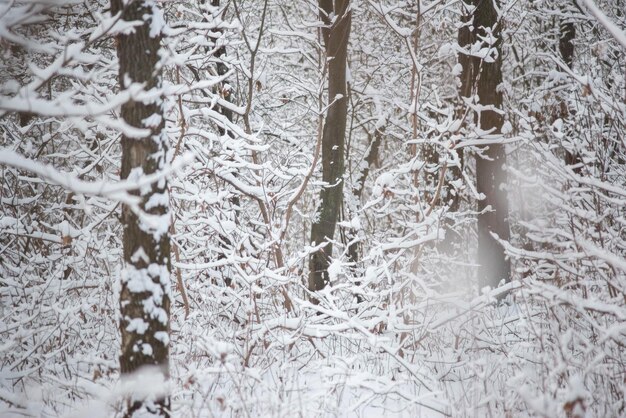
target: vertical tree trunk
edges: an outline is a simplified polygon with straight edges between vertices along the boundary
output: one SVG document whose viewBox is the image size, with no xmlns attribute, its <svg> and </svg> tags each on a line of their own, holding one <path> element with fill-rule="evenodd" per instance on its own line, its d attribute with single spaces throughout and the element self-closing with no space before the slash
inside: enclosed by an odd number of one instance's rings
<svg viewBox="0 0 626 418">
<path fill-rule="evenodd" d="M 569 68 L 573 68 L 574 46 L 573 41 L 575 38 L 575 27 L 573 22 L 569 21 L 564 17 L 560 25 L 559 53 L 560 51 L 561 58 Z M 577 165 L 581 162 L 580 157 L 577 153 L 566 149 L 565 154 L 565 163 L 570 166 L 575 166 L 574 171 L 580 175 L 581 168 Z M 568 113 L 567 104 L 564 100 L 560 103 L 561 107 L 560 112 L 562 116 L 567 117 Z"/>
<path fill-rule="evenodd" d="M 479 268 L 478 272 L 479 286 L 496 286 L 503 279 L 507 282 L 510 278 L 510 263 L 507 259 L 503 248 L 496 240 L 492 234 L 497 235 L 500 239 L 508 240 L 510 236 L 508 217 L 508 202 L 504 186 L 507 180 L 504 168 L 506 157 L 504 144 L 491 144 L 481 148 L 476 160 L 477 191 L 486 197 L 478 202 L 478 256 Z M 463 26 L 459 31 L 459 44 L 464 47 L 481 41 L 486 48 L 485 42 L 480 40 L 487 37 L 487 29 L 491 29 L 492 34 L 497 40 L 487 59 L 461 54 L 459 61 L 463 67 L 461 78 L 462 82 L 460 94 L 465 98 L 476 92 L 481 105 L 500 109 L 502 105 L 502 94 L 498 87 L 502 83 L 501 30 L 497 12 L 493 0 L 470 0 L 467 4 L 475 7 L 471 16 L 466 15 Z M 500 135 L 504 116 L 493 110 L 482 110 L 477 117 L 476 122 L 481 130 L 490 131 L 492 135 Z M 473 16 L 471 27 L 466 25 Z"/>
<path fill-rule="evenodd" d="M 575 37 L 575 28 L 573 22 L 564 19 L 561 23 L 560 26 L 559 52 L 563 60 L 569 68 L 572 68 L 573 62 L 573 58 L 574 48 L 573 41 Z"/>
<path fill-rule="evenodd" d="M 359 174 L 359 176 L 352 191 L 354 198 L 358 205 L 360 205 L 365 184 L 371 167 L 378 158 L 380 147 L 382 143 L 384 128 L 375 128 L 374 133 L 367 136 L 370 138 L 368 150 L 364 158 L 365 163 Z M 355 264 L 357 263 L 360 257 L 361 253 L 360 245 L 358 241 L 352 242 L 356 237 L 357 231 L 351 229 L 348 233 L 348 246 L 347 257 L 349 262 Z"/>
<path fill-rule="evenodd" d="M 319 0 L 321 17 L 326 26 L 322 30 L 328 65 L 328 94 L 329 102 L 333 103 L 328 109 L 323 130 L 322 145 L 322 177 L 325 184 L 320 193 L 320 201 L 311 231 L 311 242 L 315 245 L 327 242 L 324 248 L 311 255 L 310 262 L 309 289 L 313 291 L 321 290 L 328 281 L 329 258 L 332 254 L 332 242 L 343 197 L 344 151 L 347 110 L 346 76 L 347 62 L 347 49 L 351 23 L 351 12 L 348 0 Z"/>
<path fill-rule="evenodd" d="M 218 233 L 219 251 L 218 249 L 217 260 L 225 260 L 232 247 L 232 243 L 230 239 L 226 234 Z M 226 56 L 226 47 L 222 45 L 218 48 L 214 49 L 213 56 L 217 58 L 216 71 L 218 76 L 224 76 L 228 71 L 228 66 L 220 59 Z M 221 96 L 227 101 L 232 103 L 232 89 L 228 80 L 224 80 L 216 86 L 214 93 Z M 225 286 L 231 287 L 233 281 L 231 269 L 227 266 L 220 268 Z M 239 196 L 235 194 L 229 200 L 234 212 L 234 220 L 236 223 L 239 216 L 240 200 Z M 225 116 L 228 122 L 233 122 L 233 112 L 227 107 L 218 104 L 216 107 L 217 112 Z M 227 135 L 231 138 L 235 138 L 235 134 L 229 129 L 218 124 L 218 131 L 220 135 Z M 213 42 L 217 44 L 219 38 L 223 31 L 218 27 L 210 37 Z M 211 6 L 220 8 L 220 0 L 211 0 Z M 209 53 L 209 49 L 205 48 L 205 52 Z M 227 159 L 232 160 L 232 156 Z M 205 0 L 202 0 L 203 5 Z"/>
<path fill-rule="evenodd" d="M 224 76 L 228 71 L 227 64 L 218 60 L 226 55 L 226 47 L 222 45 L 214 51 L 213 56 L 217 58 L 216 68 L 218 76 Z M 232 102 L 230 83 L 226 79 L 216 87 L 220 90 L 216 93 L 222 95 L 225 100 Z M 233 122 L 233 112 L 228 108 L 217 104 L 217 111 L 226 117 L 229 122 Z M 220 135 L 228 134 L 232 138 L 234 138 L 234 133 L 220 126 L 218 128 Z M 222 32 L 220 28 L 214 30 L 216 35 L 211 35 L 210 38 L 216 43 L 220 36 Z M 220 7 L 220 0 L 211 0 L 211 5 L 214 7 Z M 204 4 L 204 0 L 200 1 Z"/>
<path fill-rule="evenodd" d="M 170 251 L 169 232 L 170 219 L 167 183 L 165 179 L 136 191 L 141 199 L 142 213 L 140 217 L 126 206 L 122 209 L 124 266 L 121 277 L 120 318 L 121 345 L 120 366 L 122 376 L 130 374 L 145 366 L 155 366 L 155 370 L 167 379 L 169 373 L 168 358 L 170 303 Z M 117 52 L 119 60 L 119 81 L 122 89 L 128 88 L 130 83 L 142 83 L 145 91 L 160 89 L 161 73 L 158 63 L 161 38 L 161 24 L 163 17 L 154 2 L 112 0 L 112 14 L 121 12 L 123 21 L 143 21 L 130 33 L 117 36 Z M 121 113 L 123 120 L 129 125 L 150 130 L 150 135 L 143 138 L 122 137 L 122 157 L 121 178 L 132 180 L 154 173 L 163 168 L 166 161 L 167 139 L 164 128 L 163 105 L 161 98 L 151 100 L 129 101 L 122 106 Z M 157 399 L 142 399 L 135 396 L 128 401 L 125 417 L 147 414 L 155 416 L 170 417 L 169 397 L 163 396 Z"/>
<path fill-rule="evenodd" d="M 376 127 L 373 134 L 368 133 L 369 141 L 369 145 L 364 160 L 363 168 L 359 171 L 359 176 L 352 191 L 355 206 L 348 211 L 352 216 L 356 216 L 361 205 L 361 201 L 366 181 L 370 171 L 371 166 L 378 160 L 379 151 L 383 139 L 384 127 L 380 128 Z M 347 259 L 351 266 L 351 272 L 355 277 L 358 273 L 358 264 L 362 253 L 361 238 L 359 238 L 359 231 L 353 228 L 349 228 L 346 232 L 346 241 L 348 246 L 347 253 Z M 361 295 L 357 293 L 356 297 L 357 303 L 361 303 L 363 299 Z M 358 287 L 362 282 L 355 282 Z"/>
</svg>

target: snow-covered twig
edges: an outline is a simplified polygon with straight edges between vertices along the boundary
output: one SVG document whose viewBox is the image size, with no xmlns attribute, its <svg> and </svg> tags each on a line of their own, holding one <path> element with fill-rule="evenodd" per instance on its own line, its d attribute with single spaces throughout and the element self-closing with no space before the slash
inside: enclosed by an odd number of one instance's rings
<svg viewBox="0 0 626 418">
<path fill-rule="evenodd" d="M 44 164 L 27 158 L 11 150 L 5 148 L 0 150 L 0 164 L 6 166 L 29 171 L 52 184 L 60 186 L 69 191 L 80 194 L 105 197 L 128 205 L 133 208 L 137 208 L 140 198 L 129 193 L 151 184 L 179 170 L 194 159 L 193 154 L 189 153 L 177 158 L 173 164 L 154 174 L 144 176 L 137 180 L 125 180 L 117 182 L 101 181 L 88 182 L 81 180 L 72 174 L 60 171 L 48 164 Z"/>
</svg>

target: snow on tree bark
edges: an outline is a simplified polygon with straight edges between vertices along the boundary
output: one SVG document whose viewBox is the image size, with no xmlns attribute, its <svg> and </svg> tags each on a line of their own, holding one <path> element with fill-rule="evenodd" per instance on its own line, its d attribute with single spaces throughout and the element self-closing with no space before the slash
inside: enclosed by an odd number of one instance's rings
<svg viewBox="0 0 626 418">
<path fill-rule="evenodd" d="M 472 94 L 478 94 L 478 113 L 476 121 L 481 132 L 487 132 L 495 138 L 500 135 L 504 120 L 501 109 L 503 100 L 500 84 L 502 83 L 501 24 L 498 20 L 498 14 L 493 1 L 471 0 L 464 7 L 471 12 L 463 17 L 463 25 L 459 30 L 459 46 L 470 50 L 460 54 L 459 61 L 463 67 L 461 75 L 461 96 L 471 100 Z M 478 202 L 478 272 L 479 286 L 497 286 L 501 280 L 510 281 L 510 262 L 506 257 L 504 249 L 493 235 L 503 240 L 509 240 L 510 234 L 508 217 L 509 209 L 505 187 L 507 180 L 505 169 L 506 155 L 504 144 L 495 142 L 479 148 L 480 153 L 476 157 L 476 169 L 477 191 L 485 196 Z"/>
<path fill-rule="evenodd" d="M 576 33 L 574 23 L 573 21 L 562 18 L 560 25 L 559 51 L 561 58 L 566 65 L 571 69 L 573 68 L 574 48 L 574 41 Z M 565 152 L 565 163 L 570 166 L 574 166 L 573 169 L 577 174 L 581 174 L 580 165 L 581 161 L 579 155 L 574 151 L 566 149 Z M 565 102 L 560 103 L 562 117 L 567 117 L 568 110 Z"/>
<path fill-rule="evenodd" d="M 146 366 L 155 366 L 166 379 L 168 375 L 170 295 L 170 252 L 169 231 L 170 219 L 167 181 L 163 179 L 138 191 L 143 212 L 140 216 L 125 205 L 122 210 L 124 257 L 124 265 L 121 277 L 120 318 L 121 345 L 120 366 L 122 375 L 129 375 Z M 127 4 L 120 0 L 112 0 L 112 14 L 121 12 L 121 18 L 126 21 L 140 21 L 133 31 L 117 35 L 117 52 L 119 60 L 119 81 L 122 89 L 129 88 L 131 83 L 142 83 L 145 89 L 154 98 L 140 101 L 130 100 L 122 105 L 121 115 L 125 122 L 135 127 L 149 129 L 149 136 L 139 139 L 122 136 L 122 155 L 121 178 L 130 180 L 154 173 L 163 168 L 166 162 L 167 148 L 163 104 L 160 92 L 161 76 L 159 51 L 161 42 L 161 31 L 164 25 L 163 16 L 153 1 L 134 1 Z M 140 413 L 147 413 L 156 416 L 169 416 L 170 402 L 168 396 L 161 396 L 157 399 L 130 398 L 124 415 L 130 417 Z"/>
<path fill-rule="evenodd" d="M 328 281 L 328 268 L 332 251 L 332 242 L 343 197 L 344 148 L 347 113 L 347 89 L 346 82 L 347 60 L 347 49 L 351 23 L 351 12 L 349 0 L 339 0 L 334 3 L 328 0 L 319 0 L 320 14 L 325 26 L 322 30 L 328 66 L 328 97 L 331 104 L 328 109 L 323 130 L 322 145 L 322 177 L 324 184 L 320 194 L 320 203 L 311 230 L 311 242 L 317 245 L 327 242 L 325 247 L 311 255 L 309 266 L 309 289 L 314 291 L 323 289 Z"/>
</svg>

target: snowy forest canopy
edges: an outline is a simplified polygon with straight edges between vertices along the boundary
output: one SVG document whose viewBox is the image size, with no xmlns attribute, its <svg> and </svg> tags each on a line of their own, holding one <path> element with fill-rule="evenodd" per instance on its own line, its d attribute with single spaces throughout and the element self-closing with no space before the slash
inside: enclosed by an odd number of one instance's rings
<svg viewBox="0 0 626 418">
<path fill-rule="evenodd" d="M 193 2 L 173 0 L 0 0 L 0 415 L 10 417 L 317 417 L 321 416 L 476 417 L 626 417 L 626 6 L 622 0 L 198 0 Z"/>
</svg>

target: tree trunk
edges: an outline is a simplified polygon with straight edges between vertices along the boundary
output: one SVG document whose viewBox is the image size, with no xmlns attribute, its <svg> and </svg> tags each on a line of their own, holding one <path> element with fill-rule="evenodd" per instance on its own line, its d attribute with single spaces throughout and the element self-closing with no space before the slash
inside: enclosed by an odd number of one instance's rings
<svg viewBox="0 0 626 418">
<path fill-rule="evenodd" d="M 170 304 L 170 252 L 169 231 L 170 219 L 167 181 L 163 179 L 147 187 L 143 187 L 136 192 L 140 197 L 141 217 L 126 205 L 122 209 L 124 267 L 121 274 L 120 317 L 121 346 L 120 367 L 122 378 L 146 366 L 151 366 L 166 379 L 169 375 L 168 356 Z M 142 83 L 145 91 L 160 89 L 161 73 L 158 63 L 161 38 L 159 23 L 163 18 L 153 2 L 112 0 L 112 14 L 122 11 L 122 19 L 126 21 L 143 21 L 130 33 L 117 36 L 117 52 L 119 60 L 119 81 L 122 89 L 128 88 L 130 83 Z M 166 161 L 167 143 L 162 99 L 130 101 L 122 105 L 121 116 L 126 123 L 135 127 L 151 130 L 149 136 L 142 138 L 132 138 L 122 135 L 122 155 L 121 178 L 134 180 L 152 174 L 163 168 Z M 166 417 L 170 416 L 170 402 L 168 396 L 161 396 L 155 399 L 130 398 L 124 416 L 129 417 L 144 414 Z"/>
<path fill-rule="evenodd" d="M 219 58 L 226 56 L 226 47 L 222 45 L 214 51 L 213 56 L 217 58 L 216 68 L 218 76 L 224 76 L 228 71 L 228 66 Z M 229 81 L 225 80 L 218 84 L 217 88 L 220 90 L 215 93 L 222 95 L 223 98 L 229 102 L 232 102 L 232 93 Z M 228 108 L 217 104 L 216 108 L 218 112 L 226 117 L 229 122 L 233 122 L 233 112 Z M 234 133 L 221 126 L 218 126 L 218 130 L 221 135 L 228 134 L 229 137 L 234 138 Z M 214 30 L 215 35 L 210 35 L 211 39 L 216 42 L 223 31 L 218 28 Z M 211 5 L 214 7 L 220 7 L 220 0 L 211 0 Z M 209 52 L 206 48 L 204 52 Z"/>
<path fill-rule="evenodd" d="M 510 263 L 505 254 L 503 247 L 498 243 L 493 234 L 504 240 L 508 240 L 510 236 L 508 217 L 508 202 L 506 192 L 503 188 L 507 181 L 504 166 L 506 162 L 505 146 L 498 143 L 480 147 L 480 153 L 476 157 L 477 191 L 485 196 L 478 204 L 478 257 L 479 267 L 478 272 L 479 286 L 497 286 L 501 280 L 510 281 Z M 467 4 L 475 6 L 472 16 L 465 15 L 464 25 L 459 31 L 459 45 L 464 46 L 471 45 L 478 41 L 483 43 L 482 47 L 488 47 L 481 39 L 487 36 L 486 28 L 490 28 L 496 40 L 487 60 L 472 56 L 461 54 L 458 61 L 463 65 L 460 96 L 467 97 L 476 92 L 482 106 L 490 105 L 497 109 L 502 109 L 502 94 L 499 88 L 502 81 L 501 63 L 501 25 L 498 21 L 498 15 L 493 0 L 470 0 Z M 476 118 L 477 126 L 484 131 L 490 131 L 490 135 L 500 135 L 504 116 L 493 110 L 482 110 Z"/>
<path fill-rule="evenodd" d="M 373 135 L 371 134 L 367 134 L 370 139 L 368 149 L 364 159 L 365 164 L 359 173 L 358 179 L 352 192 L 357 205 L 360 205 L 360 203 L 364 189 L 365 183 L 369 174 L 370 168 L 378 158 L 380 147 L 382 143 L 384 128 L 375 128 Z M 348 261 L 354 265 L 358 262 L 361 254 L 360 244 L 358 241 L 354 241 L 357 235 L 357 231 L 351 229 L 348 233 L 348 248 L 347 255 Z"/>
<path fill-rule="evenodd" d="M 328 65 L 328 92 L 329 102 L 333 103 L 328 109 L 322 137 L 322 176 L 324 184 L 320 194 L 320 202 L 311 230 L 311 242 L 315 245 L 327 242 L 325 247 L 311 255 L 310 262 L 309 289 L 313 291 L 322 290 L 328 281 L 329 258 L 332 254 L 332 242 L 343 197 L 344 151 L 347 110 L 346 78 L 347 56 L 347 47 L 351 24 L 351 12 L 348 0 L 336 0 L 333 7 L 333 0 L 319 0 L 321 17 L 326 26 L 322 30 Z M 333 13 L 335 17 L 331 20 Z"/>
<path fill-rule="evenodd" d="M 361 201 L 366 181 L 370 171 L 370 167 L 378 160 L 379 150 L 382 144 L 384 128 L 375 128 L 373 135 L 368 133 L 369 141 L 369 146 L 364 159 L 364 163 L 363 167 L 359 173 L 359 176 L 352 191 L 354 202 L 354 207 L 349 209 L 348 212 L 351 216 L 356 216 L 361 206 Z M 346 242 L 348 246 L 347 253 L 347 259 L 350 264 L 351 273 L 355 276 L 358 274 L 358 264 L 362 253 L 361 238 L 359 236 L 359 231 L 353 228 L 349 228 L 346 232 Z M 356 297 L 357 303 L 361 303 L 363 299 L 361 295 L 357 293 Z M 358 286 L 362 283 L 358 281 L 354 283 Z"/>
<path fill-rule="evenodd" d="M 575 38 L 575 28 L 574 23 L 563 17 L 560 27 L 559 52 L 563 61 L 570 69 L 573 67 L 574 47 L 573 41 Z M 580 165 L 581 161 L 580 156 L 575 151 L 565 150 L 565 163 L 569 166 L 574 166 L 574 171 L 579 175 L 581 171 Z M 567 103 L 564 101 L 560 102 L 561 108 L 561 115 L 566 118 L 569 112 L 567 108 Z"/>
</svg>

